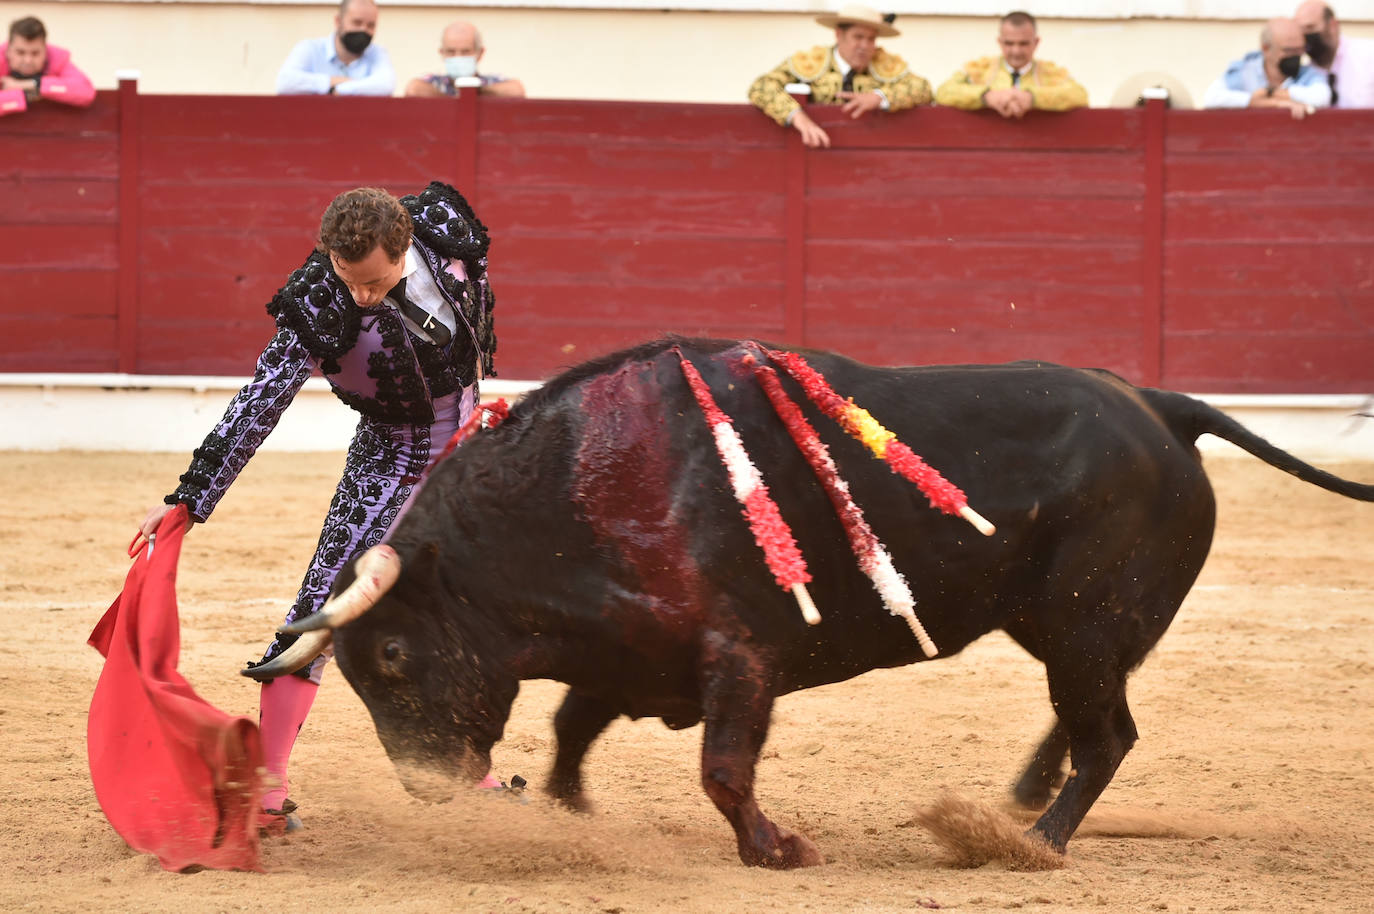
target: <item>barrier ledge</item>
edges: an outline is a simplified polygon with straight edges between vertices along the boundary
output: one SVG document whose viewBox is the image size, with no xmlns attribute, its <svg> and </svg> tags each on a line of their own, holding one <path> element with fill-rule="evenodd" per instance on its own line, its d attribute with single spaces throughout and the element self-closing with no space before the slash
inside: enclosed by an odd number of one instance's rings
<svg viewBox="0 0 1374 914">
<path fill-rule="evenodd" d="M 230 398 L 248 379 L 244 377 L 58 373 L 0 373 L 0 409 L 7 421 L 0 424 L 0 450 L 43 451 L 65 450 L 190 452 L 220 418 Z M 1374 460 L 1374 420 L 1356 415 L 1360 411 L 1374 411 L 1374 397 L 1355 394 L 1333 395 L 1285 394 L 1205 394 L 1196 396 L 1226 412 L 1273 443 L 1310 461 Z M 351 438 L 358 415 L 339 401 L 322 378 L 310 378 L 261 449 L 285 451 L 343 451 Z M 490 379 L 481 384 L 482 400 L 516 399 L 539 386 L 539 382 Z M 1198 445 L 1205 453 L 1225 457 L 1243 454 L 1238 448 L 1211 436 L 1203 436 Z"/>
</svg>

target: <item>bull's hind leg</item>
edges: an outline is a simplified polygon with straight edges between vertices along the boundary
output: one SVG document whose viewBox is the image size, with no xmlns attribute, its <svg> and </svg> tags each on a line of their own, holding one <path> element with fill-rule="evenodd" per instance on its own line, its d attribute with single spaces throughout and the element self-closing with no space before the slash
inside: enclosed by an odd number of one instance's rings
<svg viewBox="0 0 1374 914">
<path fill-rule="evenodd" d="M 579 812 L 589 811 L 591 806 L 584 795 L 581 768 L 586 754 L 595 740 L 619 714 L 618 710 L 605 702 L 571 688 L 555 716 L 554 726 L 557 743 L 555 759 L 545 791 L 557 801 Z"/>
<path fill-rule="evenodd" d="M 768 732 L 773 701 L 769 686 L 770 673 L 762 659 L 732 638 L 717 633 L 709 635 L 704 646 L 702 694 L 705 725 L 702 754 L 702 781 L 705 791 L 735 830 L 739 855 L 744 864 L 777 868 L 793 868 L 824 863 L 823 857 L 813 843 L 799 834 L 777 827 L 758 808 L 753 791 L 757 759 Z"/>
<path fill-rule="evenodd" d="M 1018 804 L 1028 809 L 1044 809 L 1048 803 L 1053 789 L 1063 783 L 1063 764 L 1069 748 L 1068 732 L 1061 722 L 1057 720 L 1035 752 L 1013 789 L 1013 795 Z"/>
<path fill-rule="evenodd" d="M 1077 670 L 1068 675 L 1051 669 L 1049 677 L 1051 698 L 1068 737 L 1072 770 L 1058 796 L 1031 829 L 1061 853 L 1089 809 L 1110 782 L 1124 757 L 1137 738 L 1137 732 L 1126 702 L 1124 675 L 1117 674 L 1115 684 L 1108 681 L 1110 674 L 1100 671 Z"/>
</svg>

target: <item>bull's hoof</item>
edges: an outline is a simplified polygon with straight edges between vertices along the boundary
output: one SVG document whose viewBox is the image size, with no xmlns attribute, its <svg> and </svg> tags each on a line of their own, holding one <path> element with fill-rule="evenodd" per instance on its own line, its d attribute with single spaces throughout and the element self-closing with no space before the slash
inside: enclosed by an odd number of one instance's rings
<svg viewBox="0 0 1374 914">
<path fill-rule="evenodd" d="M 775 846 L 767 852 L 756 850 L 748 854 L 741 852 L 741 858 L 745 864 L 774 869 L 790 869 L 822 865 L 825 861 L 824 856 L 816 845 L 803 835 L 784 829 L 778 829 L 778 840 Z"/>
</svg>

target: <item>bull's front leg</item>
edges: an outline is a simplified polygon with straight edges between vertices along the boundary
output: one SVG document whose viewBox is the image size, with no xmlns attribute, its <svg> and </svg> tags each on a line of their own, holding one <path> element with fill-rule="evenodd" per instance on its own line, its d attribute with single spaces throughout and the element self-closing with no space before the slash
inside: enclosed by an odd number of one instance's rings
<svg viewBox="0 0 1374 914">
<path fill-rule="evenodd" d="M 555 759 L 546 790 L 555 800 L 578 812 L 590 812 L 590 804 L 584 795 L 581 769 L 584 757 L 595 740 L 619 714 L 617 709 L 598 699 L 574 689 L 570 689 L 554 719 L 557 747 Z"/>
<path fill-rule="evenodd" d="M 776 826 L 760 810 L 753 795 L 756 764 L 769 727 L 773 700 L 769 686 L 770 672 L 759 656 L 729 636 L 714 631 L 708 635 L 703 646 L 702 688 L 704 727 L 702 758 L 702 781 L 705 791 L 735 830 L 740 859 L 746 864 L 784 869 L 823 864 L 824 858 L 816 846 L 804 836 Z"/>
</svg>

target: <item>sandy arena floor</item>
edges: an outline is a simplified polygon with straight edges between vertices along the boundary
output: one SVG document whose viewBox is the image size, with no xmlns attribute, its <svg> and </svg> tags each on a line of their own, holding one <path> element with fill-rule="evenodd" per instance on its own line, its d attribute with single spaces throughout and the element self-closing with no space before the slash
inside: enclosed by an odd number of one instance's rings
<svg viewBox="0 0 1374 914">
<path fill-rule="evenodd" d="M 10 494 L 0 509 L 0 578 L 8 630 L 0 666 L 0 911 L 271 911 L 694 912 L 988 910 L 1374 912 L 1374 507 L 1326 494 L 1250 459 L 1210 459 L 1221 515 L 1213 556 L 1171 630 L 1132 681 L 1132 707 L 1142 738 L 1073 842 L 1065 869 L 1017 873 L 1000 864 L 955 870 L 913 816 L 948 788 L 984 804 L 997 805 L 1050 718 L 1042 669 L 1006 638 L 991 635 L 954 659 L 881 673 L 781 699 L 759 774 L 760 802 L 776 821 L 810 835 L 828 857 L 828 865 L 795 873 L 746 869 L 736 857 L 732 833 L 698 786 L 699 728 L 673 733 L 655 721 L 617 722 L 591 753 L 586 776 L 599 813 L 587 819 L 552 809 L 536 794 L 526 806 L 481 795 L 430 808 L 408 798 L 398 783 L 361 704 L 333 669 L 294 755 L 292 796 L 301 803 L 308 830 L 264 844 L 266 874 L 162 872 L 153 858 L 132 853 L 109 827 L 90 789 L 84 719 L 101 660 L 84 639 L 122 585 L 134 525 L 184 468 L 186 455 L 2 453 L 0 473 Z M 205 697 L 227 711 L 256 715 L 257 688 L 236 671 L 259 653 L 296 589 L 342 462 L 342 454 L 265 454 L 255 460 L 209 524 L 190 533 L 181 559 L 182 672 Z M 522 774 L 538 786 L 552 758 L 551 716 L 563 687 L 528 682 L 493 758 L 498 775 Z M 1348 477 L 1374 482 L 1374 462 L 1327 467 Z"/>
</svg>

